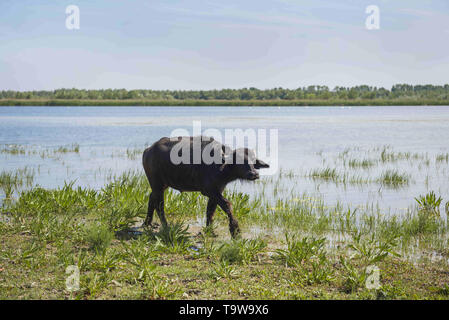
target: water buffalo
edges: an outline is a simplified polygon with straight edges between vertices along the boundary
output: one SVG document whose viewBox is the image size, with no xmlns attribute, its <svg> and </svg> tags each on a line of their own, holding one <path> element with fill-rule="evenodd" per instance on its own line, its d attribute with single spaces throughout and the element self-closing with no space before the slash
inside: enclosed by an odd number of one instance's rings
<svg viewBox="0 0 449 320">
<path fill-rule="evenodd" d="M 255 180 L 260 177 L 256 169 L 269 168 L 269 165 L 256 158 L 252 150 L 245 148 L 233 150 L 209 137 L 199 136 L 195 137 L 180 137 L 170 138 L 164 137 L 145 150 L 143 154 L 143 166 L 152 190 L 148 204 L 148 213 L 143 226 L 151 225 L 155 208 L 163 226 L 167 226 L 164 210 L 164 191 L 168 187 L 181 191 L 198 191 L 209 198 L 206 213 L 207 218 L 206 226 L 211 225 L 217 205 L 219 205 L 229 218 L 229 227 L 232 237 L 236 237 L 240 232 L 237 220 L 233 217 L 231 203 L 223 197 L 222 193 L 227 184 L 238 179 L 247 180 Z"/>
</svg>

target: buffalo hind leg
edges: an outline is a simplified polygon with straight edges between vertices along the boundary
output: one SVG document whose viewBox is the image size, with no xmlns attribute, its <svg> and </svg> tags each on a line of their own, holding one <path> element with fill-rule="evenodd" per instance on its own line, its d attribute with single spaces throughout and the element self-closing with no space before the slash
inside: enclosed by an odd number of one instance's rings
<svg viewBox="0 0 449 320">
<path fill-rule="evenodd" d="M 149 197 L 148 206 L 148 210 L 146 218 L 143 225 L 146 226 L 151 226 L 153 218 L 153 216 L 155 208 L 155 200 L 153 195 L 154 193 L 152 192 Z"/>
<path fill-rule="evenodd" d="M 212 224 L 213 220 L 213 219 L 217 205 L 217 202 L 214 200 L 210 198 L 209 198 L 207 206 L 206 217 L 207 217 L 206 222 L 206 226 L 210 226 Z"/>
<path fill-rule="evenodd" d="M 168 225 L 165 217 L 164 208 L 164 191 L 162 191 L 155 196 L 156 210 L 158 214 L 160 221 L 163 227 L 167 227 L 167 225 Z"/>
</svg>

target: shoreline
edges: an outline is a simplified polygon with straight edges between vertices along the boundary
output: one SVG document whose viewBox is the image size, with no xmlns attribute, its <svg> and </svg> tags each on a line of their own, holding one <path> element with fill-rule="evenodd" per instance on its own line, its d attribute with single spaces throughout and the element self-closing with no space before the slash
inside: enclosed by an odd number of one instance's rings
<svg viewBox="0 0 449 320">
<path fill-rule="evenodd" d="M 130 100 L 107 100 L 47 99 L 32 100 L 30 99 L 0 99 L 0 106 L 202 106 L 206 107 L 225 106 L 258 106 L 262 107 L 267 106 L 357 106 L 449 106 L 449 100 L 424 100 L 402 99 L 376 99 L 372 100 L 368 99 L 342 100 L 324 100 L 320 99 L 312 100 Z"/>
</svg>

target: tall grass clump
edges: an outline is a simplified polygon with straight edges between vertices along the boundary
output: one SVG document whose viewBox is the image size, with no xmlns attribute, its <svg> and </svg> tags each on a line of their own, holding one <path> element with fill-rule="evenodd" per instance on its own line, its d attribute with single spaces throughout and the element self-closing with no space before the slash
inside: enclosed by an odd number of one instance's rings
<svg viewBox="0 0 449 320">
<path fill-rule="evenodd" d="M 170 223 L 166 226 L 162 226 L 157 232 L 151 234 L 153 238 L 156 242 L 155 247 L 160 250 L 172 253 L 185 253 L 192 244 L 191 237 L 188 231 L 189 226 L 177 221 L 178 222 Z"/>
<path fill-rule="evenodd" d="M 132 265 L 131 274 L 133 274 L 136 281 L 144 281 L 147 279 L 152 279 L 154 276 L 154 272 L 156 268 L 154 264 L 154 258 L 156 254 L 152 246 L 149 246 L 148 237 L 143 236 L 137 240 L 133 240 L 128 243 L 126 241 L 122 241 L 122 245 L 125 250 L 124 259 Z"/>
<path fill-rule="evenodd" d="M 101 219 L 107 223 L 112 230 L 117 231 L 127 229 L 137 221 L 137 217 L 142 216 L 146 214 L 149 191 L 148 183 L 144 175 L 140 175 L 132 172 L 126 172 L 119 176 L 111 178 L 112 181 L 103 188 L 99 194 L 99 202 L 106 210 L 100 211 Z"/>
<path fill-rule="evenodd" d="M 235 264 L 234 263 L 246 265 L 251 262 L 256 260 L 258 255 L 266 248 L 267 244 L 264 240 L 260 239 L 234 239 L 229 242 L 225 243 L 218 248 L 219 258 L 220 261 L 224 261 L 231 264 Z"/>
<path fill-rule="evenodd" d="M 329 168 L 320 169 L 316 169 L 310 172 L 308 176 L 312 178 L 313 179 L 322 179 L 326 180 L 337 181 L 339 177 L 339 175 L 336 169 L 332 169 L 328 167 Z"/>
<path fill-rule="evenodd" d="M 187 192 L 179 193 L 170 189 L 165 192 L 164 196 L 165 212 L 169 212 L 175 215 L 180 218 L 189 217 L 196 217 L 199 212 L 205 212 L 207 204 L 206 198 L 201 196 L 200 192 Z"/>
<path fill-rule="evenodd" d="M 26 154 L 26 150 L 25 147 L 18 145 L 7 145 L 7 146 L 2 148 L 0 151 L 0 153 L 5 154 L 18 155 L 22 155 Z"/>
<path fill-rule="evenodd" d="M 58 214 L 63 214 L 88 212 L 97 209 L 99 205 L 97 192 L 91 189 L 78 187 L 74 188 L 74 182 L 66 182 L 62 188 L 52 189 L 46 189 L 39 187 L 33 188 L 32 190 L 22 191 L 19 198 L 13 205 L 14 209 L 23 214 L 30 215 L 40 212 L 44 212 Z"/>
<path fill-rule="evenodd" d="M 402 160 L 411 160 L 411 159 L 415 160 L 419 159 L 423 159 L 427 156 L 422 154 L 417 153 L 403 152 L 397 152 L 389 151 L 390 147 L 387 146 L 383 148 L 381 152 L 380 157 L 381 162 L 385 163 L 388 162 L 394 162 Z"/>
<path fill-rule="evenodd" d="M 421 196 L 415 198 L 416 201 L 418 205 L 419 210 L 418 208 L 420 214 L 429 215 L 438 218 L 440 217 L 440 209 L 439 209 L 442 202 L 442 200 L 441 196 L 437 197 L 433 190 L 425 195 L 419 195 Z"/>
<path fill-rule="evenodd" d="M 59 147 L 54 150 L 54 153 L 79 153 L 80 148 L 79 144 L 75 143 L 71 144 L 73 145 L 67 146 L 61 146 Z"/>
<path fill-rule="evenodd" d="M 261 203 L 260 199 L 255 199 L 251 200 L 248 194 L 245 194 L 241 192 L 232 191 L 234 192 L 227 192 L 225 189 L 224 197 L 228 199 L 232 204 L 233 213 L 237 217 L 244 217 L 248 216 L 251 212 L 255 212 L 259 208 Z"/>
<path fill-rule="evenodd" d="M 387 186 L 398 187 L 403 185 L 407 185 L 409 183 L 409 179 L 408 175 L 399 173 L 397 170 L 387 170 L 382 173 L 382 174 L 378 180 L 380 183 Z"/>
<path fill-rule="evenodd" d="M 403 241 L 409 241 L 414 239 L 418 239 L 427 238 L 429 239 L 433 236 L 440 234 L 447 233 L 447 225 L 442 224 L 440 219 L 436 219 L 434 215 L 424 214 L 418 212 L 417 214 L 407 214 L 405 219 L 402 219 L 399 227 L 401 235 L 402 235 Z"/>
<path fill-rule="evenodd" d="M 232 264 L 226 260 L 222 259 L 222 260 L 217 261 L 212 264 L 212 269 L 210 274 L 213 279 L 217 281 L 223 278 L 227 279 L 236 277 L 238 273 L 236 269 L 236 266 Z"/>
<path fill-rule="evenodd" d="M 102 224 L 96 223 L 91 224 L 86 227 L 85 232 L 84 238 L 88 245 L 90 249 L 96 252 L 101 252 L 107 249 L 111 243 L 114 237 L 114 233 L 106 226 Z"/>
<path fill-rule="evenodd" d="M 135 148 L 133 149 L 127 148 L 126 153 L 127 158 L 131 160 L 135 160 L 142 156 L 143 150 L 139 148 Z"/>
<path fill-rule="evenodd" d="M 7 190 L 13 190 L 24 186 L 28 187 L 32 186 L 33 182 L 34 182 L 35 172 L 27 167 L 24 168 L 13 171 L 15 172 L 5 171 L 0 172 L 0 189 Z"/>
<path fill-rule="evenodd" d="M 326 238 L 305 237 L 299 240 L 295 237 L 288 234 L 285 234 L 286 249 L 277 249 L 275 252 L 275 259 L 279 261 L 283 264 L 294 267 L 299 266 L 305 261 L 314 257 L 318 257 L 324 253 L 324 247 L 326 240 Z"/>
<path fill-rule="evenodd" d="M 352 241 L 346 246 L 350 251 L 348 256 L 344 254 L 340 256 L 340 263 L 343 268 L 344 277 L 343 286 L 344 290 L 348 292 L 353 292 L 362 287 L 366 286 L 369 276 L 373 274 L 375 268 L 379 270 L 378 264 L 386 259 L 390 255 L 398 257 L 401 256 L 396 251 L 398 243 L 397 242 L 397 237 L 392 237 L 382 240 L 376 239 L 374 234 L 367 237 L 362 236 L 361 232 L 357 231 L 352 234 Z"/>
<path fill-rule="evenodd" d="M 448 163 L 449 161 L 449 153 L 444 153 L 446 154 L 438 154 L 436 157 L 436 162 L 444 162 Z"/>
<path fill-rule="evenodd" d="M 368 159 L 359 160 L 357 159 L 350 159 L 348 163 L 349 167 L 354 168 L 362 168 L 366 169 L 371 167 L 375 165 L 375 161 Z"/>
<path fill-rule="evenodd" d="M 286 249 L 276 249 L 274 259 L 287 266 L 294 267 L 294 281 L 299 283 L 308 285 L 332 282 L 335 278 L 334 275 L 334 271 L 328 259 L 325 249 L 326 238 L 305 237 L 299 240 L 295 237 L 292 237 L 287 234 L 285 234 Z"/>
</svg>

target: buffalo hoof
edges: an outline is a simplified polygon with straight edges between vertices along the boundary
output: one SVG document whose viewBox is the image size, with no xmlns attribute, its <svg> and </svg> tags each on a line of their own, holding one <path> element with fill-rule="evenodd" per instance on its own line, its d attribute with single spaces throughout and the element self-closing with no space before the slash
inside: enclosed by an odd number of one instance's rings
<svg viewBox="0 0 449 320">
<path fill-rule="evenodd" d="M 232 238 L 236 239 L 239 238 L 240 238 L 241 232 L 238 224 L 237 221 L 234 220 L 230 222 L 229 227 Z"/>
</svg>

